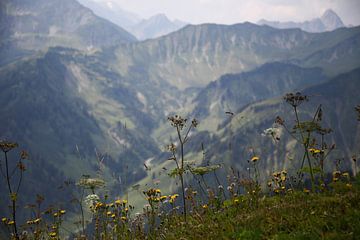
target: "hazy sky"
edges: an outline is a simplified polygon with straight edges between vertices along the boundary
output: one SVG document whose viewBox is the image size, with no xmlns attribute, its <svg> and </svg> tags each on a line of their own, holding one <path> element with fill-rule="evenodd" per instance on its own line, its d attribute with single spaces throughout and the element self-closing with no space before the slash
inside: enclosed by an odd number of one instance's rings
<svg viewBox="0 0 360 240">
<path fill-rule="evenodd" d="M 341 17 L 346 24 L 360 25 L 360 0 L 95 0 L 98 1 L 108 2 L 110 1 L 115 2 L 124 9 L 135 13 L 144 19 L 158 13 L 164 13 L 171 19 L 178 19 L 192 23 L 201 23 L 208 22 L 229 24 L 247 21 L 254 22 L 262 18 L 269 20 L 288 21 L 299 21 L 308 20 L 320 16 L 326 9 L 331 8 Z"/>
</svg>

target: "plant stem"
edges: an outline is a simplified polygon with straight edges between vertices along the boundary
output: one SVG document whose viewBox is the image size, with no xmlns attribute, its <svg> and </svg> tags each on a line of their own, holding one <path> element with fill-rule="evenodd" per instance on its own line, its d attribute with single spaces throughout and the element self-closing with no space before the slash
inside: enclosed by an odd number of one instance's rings
<svg viewBox="0 0 360 240">
<path fill-rule="evenodd" d="M 305 154 L 308 161 L 309 169 L 310 169 L 311 181 L 312 189 L 314 192 L 314 178 L 313 171 L 310 158 L 308 151 L 308 142 L 309 140 L 307 139 L 306 143 L 300 126 L 300 122 L 297 110 L 297 108 L 295 105 L 294 110 L 296 116 L 296 120 L 301 137 L 303 147 L 304 147 Z"/>
<path fill-rule="evenodd" d="M 11 186 L 10 180 L 9 171 L 8 161 L 7 152 L 4 152 L 5 156 L 6 172 L 6 177 L 8 188 L 10 194 L 12 205 L 12 215 L 14 223 L 14 230 L 15 238 L 18 240 L 19 238 L 17 229 L 16 214 L 16 202 L 15 197 L 17 196 L 13 196 L 13 192 Z"/>
</svg>

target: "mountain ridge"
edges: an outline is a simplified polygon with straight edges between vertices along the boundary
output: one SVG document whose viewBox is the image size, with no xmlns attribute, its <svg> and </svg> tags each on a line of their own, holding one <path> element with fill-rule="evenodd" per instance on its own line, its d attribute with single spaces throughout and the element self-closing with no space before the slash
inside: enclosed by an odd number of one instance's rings
<svg viewBox="0 0 360 240">
<path fill-rule="evenodd" d="M 295 22 L 291 21 L 287 22 L 272 21 L 268 21 L 264 19 L 259 20 L 257 23 L 260 25 L 266 25 L 281 29 L 292 28 L 299 28 L 305 31 L 310 32 L 317 32 L 332 31 L 339 28 L 345 27 L 345 25 L 339 16 L 331 9 L 327 9 L 323 14 L 321 17 L 306 21 L 302 22 Z"/>
</svg>

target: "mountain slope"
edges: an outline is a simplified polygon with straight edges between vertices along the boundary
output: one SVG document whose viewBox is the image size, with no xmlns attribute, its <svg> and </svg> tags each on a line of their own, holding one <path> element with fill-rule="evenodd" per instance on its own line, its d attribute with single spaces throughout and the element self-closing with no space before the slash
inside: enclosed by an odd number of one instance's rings
<svg viewBox="0 0 360 240">
<path fill-rule="evenodd" d="M 20 51 L 29 50 L 31 51 L 44 49 L 53 46 L 60 46 L 71 47 L 86 50 L 123 43 L 136 41 L 134 37 L 123 29 L 103 19 L 96 16 L 88 9 L 79 4 L 74 0 L 36 0 L 29 2 L 25 0 L 6 0 L 1 2 L 1 15 L 0 32 L 1 36 L 0 45 L 0 53 L 3 59 L 12 58 L 7 54 L 15 54 L 8 51 L 9 48 Z"/>
<path fill-rule="evenodd" d="M 280 138 L 280 142 L 275 144 L 271 137 L 267 136 L 262 136 L 263 130 L 272 127 L 277 116 L 281 116 L 291 129 L 294 117 L 291 108 L 283 99 L 279 97 L 255 103 L 245 107 L 232 117 L 232 121 L 226 121 L 221 130 L 220 138 L 223 141 L 215 143 L 209 147 L 209 156 L 216 162 L 223 158 L 227 164 L 232 164 L 242 171 L 248 166 L 247 160 L 250 159 L 251 153 L 248 149 L 251 148 L 261 157 L 259 168 L 265 178 L 273 171 L 287 169 L 290 171 L 296 171 L 300 165 L 301 152 L 302 150 L 286 132 L 279 127 L 276 132 Z M 304 121 L 311 118 L 319 104 L 322 104 L 323 116 L 323 126 L 333 128 L 333 133 L 325 137 L 328 145 L 336 143 L 336 150 L 333 151 L 325 163 L 326 171 L 333 171 L 335 159 L 344 159 L 339 166 L 343 169 L 353 169 L 353 165 L 350 159 L 353 154 L 358 154 L 360 131 L 360 126 L 356 118 L 356 114 L 354 108 L 360 101 L 360 97 L 357 90 L 360 85 L 360 68 L 345 74 L 340 75 L 328 81 L 302 90 L 301 92 L 310 97 L 310 102 L 301 104 L 300 111 L 300 119 Z M 230 141 L 233 147 L 230 151 L 228 145 Z M 229 132 L 231 128 L 233 133 Z"/>
<path fill-rule="evenodd" d="M 124 190 L 124 186 L 142 178 L 146 174 L 141 166 L 145 160 L 158 154 L 159 150 L 156 144 L 148 135 L 152 120 L 147 114 L 141 111 L 142 102 L 138 99 L 137 92 L 125 85 L 122 77 L 113 72 L 96 56 L 85 55 L 78 51 L 59 48 L 49 50 L 46 54 L 26 60 L 17 62 L 0 68 L 0 99 L 2 106 L 0 113 L 0 139 L 7 139 L 17 141 L 22 148 L 30 152 L 31 162 L 27 163 L 29 170 L 26 174 L 26 189 L 22 196 L 24 201 L 28 204 L 34 197 L 35 193 L 45 194 L 50 202 L 56 199 L 62 199 L 60 191 L 51 191 L 66 179 L 77 180 L 84 174 L 94 176 L 98 173 L 108 181 L 107 189 L 113 190 L 112 186 L 117 181 L 119 176 L 123 178 L 121 187 L 114 190 L 114 194 L 119 194 Z M 47 181 L 43 179 L 51 175 Z M 100 163 L 98 158 L 103 159 Z"/>
<path fill-rule="evenodd" d="M 217 127 L 216 122 L 220 123 L 223 118 L 226 111 L 235 112 L 249 103 L 258 101 L 281 95 L 287 92 L 297 90 L 307 86 L 316 84 L 326 79 L 319 68 L 304 69 L 295 65 L 282 63 L 268 63 L 252 71 L 238 74 L 228 74 L 213 82 L 203 89 L 202 89 L 194 100 L 195 107 L 192 113 L 196 118 L 210 122 L 213 128 Z"/>
<path fill-rule="evenodd" d="M 142 74 L 146 74 L 155 82 L 166 82 L 181 89 L 192 87 L 201 87 L 227 73 L 236 73 L 251 70 L 267 62 L 282 61 L 294 61 L 303 59 L 317 52 L 334 47 L 352 38 L 359 39 L 360 27 L 347 29 L 343 28 L 336 31 L 316 34 L 304 32 L 298 29 L 289 29 L 285 30 L 245 23 L 227 26 L 227 25 L 206 24 L 195 26 L 189 25 L 174 33 L 155 39 L 127 45 L 127 47 L 120 47 L 115 50 L 116 58 L 113 64 L 122 75 L 126 75 L 135 69 L 141 69 Z M 351 61 L 358 66 L 360 57 L 358 51 L 353 53 L 346 53 L 338 58 L 338 67 L 346 65 L 345 61 Z M 328 59 L 321 59 L 319 67 L 324 67 L 324 71 L 334 68 L 325 63 Z M 359 49 L 357 41 L 354 42 L 353 49 Z"/>
<path fill-rule="evenodd" d="M 127 30 L 127 31 L 131 31 L 131 27 L 140 22 L 141 18 L 135 14 L 124 10 L 114 1 L 109 1 L 103 2 L 91 0 L 79 0 L 79 4 L 80 3 L 90 9 L 97 15 L 112 22 L 113 23 Z"/>
</svg>

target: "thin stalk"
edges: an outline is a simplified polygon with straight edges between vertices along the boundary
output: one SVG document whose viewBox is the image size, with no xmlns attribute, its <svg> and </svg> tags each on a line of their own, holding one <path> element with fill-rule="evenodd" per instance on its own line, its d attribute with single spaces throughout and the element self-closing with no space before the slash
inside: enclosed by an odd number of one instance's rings
<svg viewBox="0 0 360 240">
<path fill-rule="evenodd" d="M 299 115 L 298 117 L 297 107 L 295 106 L 294 108 L 296 119 L 300 133 L 302 140 L 302 145 L 304 146 L 304 150 L 307 158 L 310 171 L 311 179 L 312 190 L 314 191 L 314 178 L 313 171 L 310 158 L 308 151 L 308 138 L 306 143 L 305 140 L 305 139 L 301 130 L 300 126 Z"/>
<path fill-rule="evenodd" d="M 15 238 L 18 240 L 19 238 L 17 229 L 16 214 L 16 200 L 14 199 L 13 192 L 11 186 L 9 172 L 9 168 L 8 161 L 7 152 L 4 152 L 5 156 L 6 172 L 6 176 L 7 184 L 11 199 L 12 205 L 12 215 L 14 223 L 14 230 Z"/>
<path fill-rule="evenodd" d="M 187 213 L 186 206 L 185 192 L 184 183 L 183 175 L 184 167 L 184 143 L 181 136 L 179 127 L 177 125 L 177 132 L 181 148 L 181 171 L 179 172 L 181 184 L 182 190 L 183 203 L 184 215 L 184 220 L 186 223 L 186 217 Z M 185 139 L 186 139 L 188 133 L 187 132 Z"/>
</svg>

